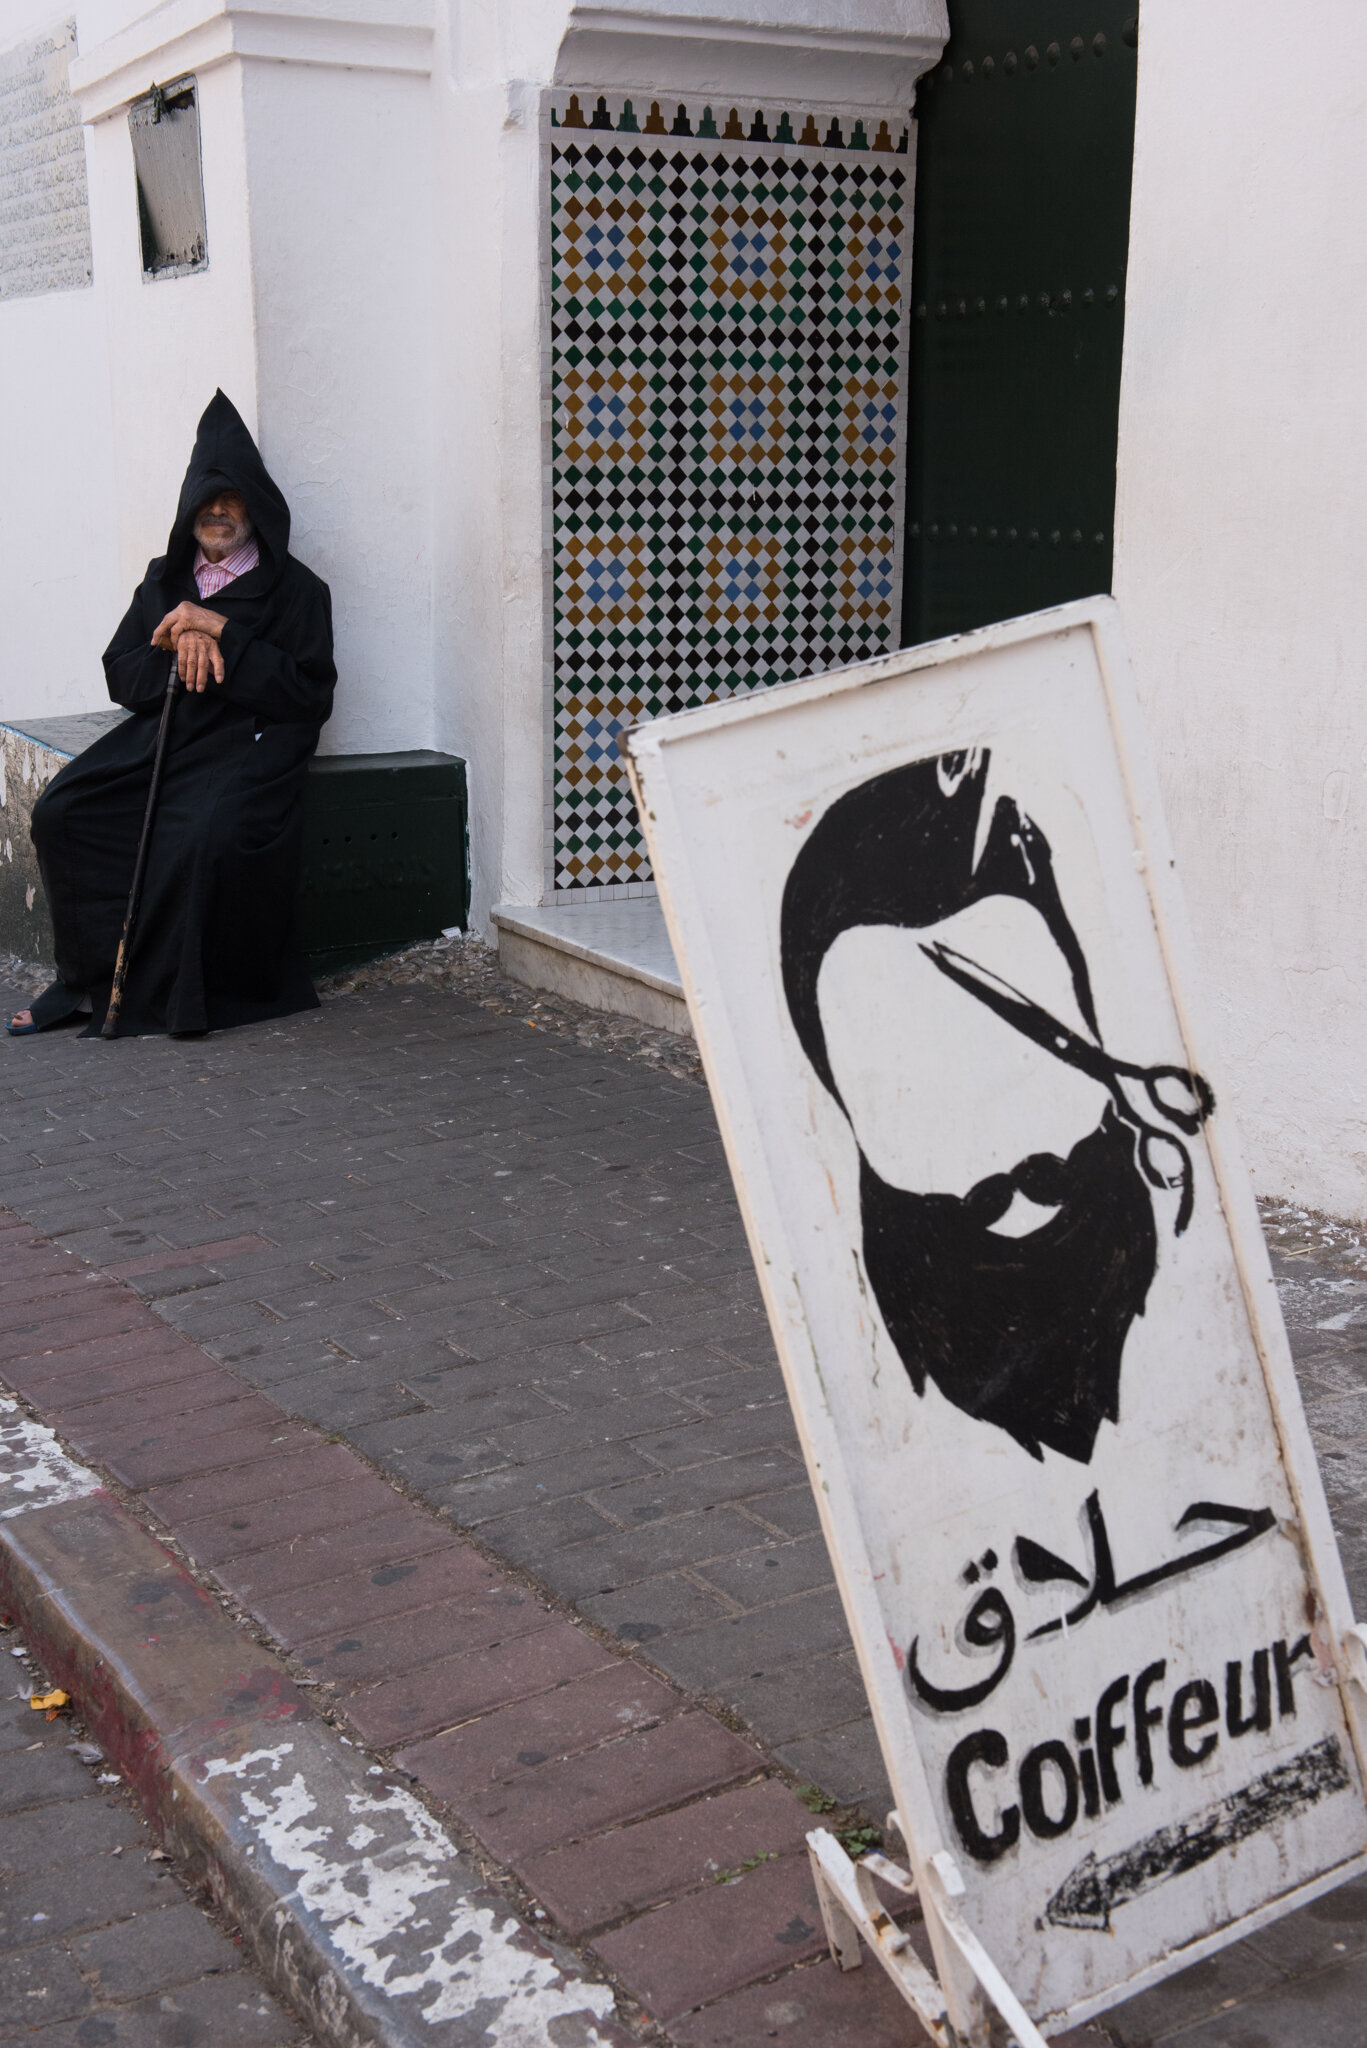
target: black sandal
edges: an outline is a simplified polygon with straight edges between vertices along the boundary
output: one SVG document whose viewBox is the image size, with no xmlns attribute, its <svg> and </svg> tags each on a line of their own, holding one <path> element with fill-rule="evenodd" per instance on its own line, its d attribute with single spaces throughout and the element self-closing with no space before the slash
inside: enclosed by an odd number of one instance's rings
<svg viewBox="0 0 1367 2048">
<path fill-rule="evenodd" d="M 31 1035 L 92 1016 L 93 1006 L 88 992 L 70 989 L 62 981 L 55 981 L 29 1004 L 31 1021 L 21 1026 L 11 1019 L 6 1025 L 7 1035 L 18 1036 Z"/>
</svg>

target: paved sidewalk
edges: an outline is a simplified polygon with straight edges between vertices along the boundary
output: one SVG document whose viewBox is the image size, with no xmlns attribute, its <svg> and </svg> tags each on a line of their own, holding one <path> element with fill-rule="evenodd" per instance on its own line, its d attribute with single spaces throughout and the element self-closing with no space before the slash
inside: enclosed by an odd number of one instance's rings
<svg viewBox="0 0 1367 2048">
<path fill-rule="evenodd" d="M 239 2048 L 308 2048 L 308 2037 L 244 1964 L 240 1949 L 180 1881 L 173 1866 L 158 1850 L 121 1781 L 64 1712 L 50 1722 L 30 1708 L 31 1686 L 49 1689 L 13 1629 L 0 1625 L 0 1842 L 0 2041 L 23 2040 L 38 2048 Z"/>
<path fill-rule="evenodd" d="M 216 1750 L 206 1764 L 198 1733 L 240 1709 L 250 1722 L 233 1738 L 260 1814 L 298 1806 L 287 1779 L 315 1743 L 300 1723 L 301 1687 L 375 1755 L 379 1785 L 415 1784 L 483 1855 L 483 1885 L 586 1951 L 570 1975 L 599 1999 L 605 1966 L 627 1995 L 626 2016 L 660 2021 L 679 2048 L 739 2048 L 733 1993 L 778 1979 L 791 2048 L 822 2048 L 834 2014 L 874 2048 L 906 2041 L 904 2012 L 879 1971 L 843 1980 L 827 1961 L 803 1840 L 813 1810 L 770 1770 L 764 1752 L 661 1677 L 644 1670 L 610 1633 L 557 1615 L 539 1586 L 481 1550 L 335 1440 L 294 1421 L 165 1325 L 130 1289 L 0 1212 L 0 1370 L 75 1452 L 167 1531 L 225 1606 L 254 1622 L 291 1660 L 294 1686 L 243 1666 L 209 1684 L 225 1653 L 198 1644 L 210 1622 L 165 1557 L 155 1573 L 118 1552 L 133 1539 L 105 1497 L 29 1511 L 12 1526 L 23 1541 L 12 1567 L 25 1575 L 36 1614 L 46 1582 L 63 1588 L 61 1612 L 81 1600 L 91 1620 L 75 1634 L 111 1628 L 127 1647 L 89 1647 L 78 1661 L 85 1671 L 126 1664 L 129 1700 L 169 1698 L 174 1721 L 155 1746 L 180 1758 L 191 1730 L 187 1787 L 229 1768 Z M 459 1913 L 435 1957 L 423 1959 L 437 1909 L 424 1897 L 421 1919 L 401 1909 L 372 1966 L 425 1992 L 460 1951 Z M 302 1842 L 267 1826 L 261 1845 L 284 1871 L 316 1863 L 323 1798 L 310 1793 Z M 449 2029 L 416 2030 L 436 2048 L 472 2048 L 485 2023 L 441 1992 Z M 527 2028 L 525 2048 L 607 2048 L 615 2029 L 571 2032 Z M 405 1887 L 377 1847 L 381 1901 L 402 1907 Z M 15 1416 L 16 1474 L 42 1474 Z M 208 1823 L 216 1841 L 232 1815 Z"/>
<path fill-rule="evenodd" d="M 47 1235 L 148 1298 L 121 1331 L 71 1305 L 60 1341 L 80 1380 L 41 1364 L 51 1336 L 25 1320 L 0 1331 L 0 1375 L 13 1379 L 27 1353 L 25 1391 L 42 1406 L 63 1376 L 80 1391 L 88 1453 L 120 1472 L 283 1642 L 337 1577 L 336 1456 L 305 1423 L 356 1446 L 379 1470 L 347 1481 L 352 1524 L 399 1555 L 380 1524 L 395 1511 L 389 1478 L 427 1505 L 406 1510 L 449 1541 L 450 1517 L 584 1615 L 606 1661 L 570 1682 L 611 1686 L 626 1651 L 656 1667 L 633 1678 L 657 1749 L 711 1698 L 754 1732 L 756 1787 L 766 1755 L 837 1798 L 882 1814 L 887 1796 L 704 1091 L 593 1043 L 528 1027 L 533 1001 L 506 1015 L 425 990 L 381 989 L 331 1002 L 320 1014 L 191 1046 L 152 1040 L 105 1046 L 59 1036 L 6 1047 L 5 1199 Z M 1313 2012 L 1316 2043 L 1360 2038 L 1356 2020 L 1366 1894 L 1355 1886 L 1112 2017 L 1116 2040 L 1242 2048 L 1300 2038 Z M 667 2019 L 685 1996 L 711 2017 L 669 2020 L 672 2038 L 722 2048 L 776 2033 L 793 2047 L 840 2038 L 848 1997 L 877 1989 L 872 1969 L 840 1982 L 824 1963 L 790 1974 L 782 1996 L 744 1956 L 730 1985 L 652 1985 L 632 1944 L 665 1931 L 640 1892 L 595 1900 L 584 1875 L 598 1859 L 517 1838 L 514 1815 L 467 1811 L 467 1823 L 541 1895 L 568 1931 L 602 1929 L 624 1903 L 636 1917 L 595 1938 L 600 1952 Z M 528 1715 L 526 1742 L 482 1755 L 479 1738 L 445 1732 L 461 1706 L 444 1671 L 439 1689 L 373 1683 L 415 1639 L 395 1618 L 379 1652 L 339 1624 L 313 1668 L 339 1685 L 359 1731 L 399 1750 L 437 1796 L 456 1800 L 478 1770 L 501 1780 L 542 1768 L 537 1731 L 569 1723 L 507 1697 L 507 1684 L 545 1701 L 536 1639 L 556 1634 L 548 1609 L 535 1630 L 499 1638 L 494 1715 Z M 1309 1222 L 1291 1217 L 1287 1274 L 1296 1343 L 1360 1601 L 1367 1547 L 1360 1519 L 1366 1281 L 1351 1245 L 1312 1251 Z M 636 1870 L 669 1869 L 665 1829 L 629 1815 L 607 1838 L 640 1847 Z M 429 1567 L 411 1550 L 393 1615 L 422 1613 L 414 1580 Z M 285 1549 L 308 1560 L 295 1588 L 270 1579 Z M 691 1849 L 683 1862 L 695 1915 L 710 1903 Z M 179 1328 L 228 1369 L 221 1378 L 174 1333 Z M 181 1421 L 164 1422 L 169 1384 L 187 1394 Z M 881 2042 L 872 2011 L 850 2037 Z M 696 1796 L 724 1797 L 725 1765 Z M 254 1402 L 245 1380 L 302 1422 Z M 733 1918 L 740 1888 L 711 1894 Z M 167 1469 L 188 1443 L 194 1471 Z"/>
<path fill-rule="evenodd" d="M 886 1785 L 705 1090 L 642 1065 L 435 993 L 386 990 L 344 998 L 285 1025 L 190 1045 L 150 1039 L 103 1045 L 60 1034 L 5 1045 L 2 1181 L 6 1203 L 84 1259 L 128 1278 L 165 1320 L 292 1413 L 335 1432 L 509 1559 L 523 1564 L 681 1683 L 736 1710 L 787 1766 L 842 1799 L 886 1811 Z"/>
</svg>

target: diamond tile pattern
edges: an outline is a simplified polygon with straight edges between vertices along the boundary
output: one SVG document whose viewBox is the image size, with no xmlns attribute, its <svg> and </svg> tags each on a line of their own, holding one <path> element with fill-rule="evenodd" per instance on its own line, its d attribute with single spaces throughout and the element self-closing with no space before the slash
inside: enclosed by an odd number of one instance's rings
<svg viewBox="0 0 1367 2048">
<path fill-rule="evenodd" d="M 554 886 L 558 892 L 647 881 L 649 866 L 615 739 L 624 724 L 873 656 L 897 643 L 907 353 L 903 281 L 909 269 L 908 176 L 903 122 L 852 123 L 849 147 L 835 116 L 754 116 L 781 144 L 745 139 L 734 109 L 723 140 L 708 108 L 699 136 L 647 132 L 637 133 L 631 107 L 599 101 L 591 132 L 575 101 L 551 131 L 551 331 L 554 590 Z"/>
</svg>

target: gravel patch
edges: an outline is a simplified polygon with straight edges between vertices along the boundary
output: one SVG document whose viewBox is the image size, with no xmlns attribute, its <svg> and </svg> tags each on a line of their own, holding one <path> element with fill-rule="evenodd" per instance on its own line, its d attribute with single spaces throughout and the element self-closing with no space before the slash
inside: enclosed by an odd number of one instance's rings
<svg viewBox="0 0 1367 2048">
<path fill-rule="evenodd" d="M 1346 1276 L 1367 1275 L 1367 1226 L 1326 1216 L 1291 1202 L 1273 1198 L 1260 1198 L 1258 1205 L 1265 1236 L 1270 1250 L 1281 1258 L 1312 1260 L 1320 1274 L 1334 1270 Z"/>
<path fill-rule="evenodd" d="M 474 935 L 425 942 L 364 966 L 316 980 L 323 1000 L 385 986 L 417 986 L 450 992 L 497 1014 L 522 1018 L 528 1024 L 576 1039 L 580 1044 L 616 1052 L 666 1072 L 678 1079 L 703 1084 L 703 1070 L 694 1040 L 623 1017 L 591 1009 L 572 1000 L 513 981 L 500 970 L 496 950 Z"/>
</svg>

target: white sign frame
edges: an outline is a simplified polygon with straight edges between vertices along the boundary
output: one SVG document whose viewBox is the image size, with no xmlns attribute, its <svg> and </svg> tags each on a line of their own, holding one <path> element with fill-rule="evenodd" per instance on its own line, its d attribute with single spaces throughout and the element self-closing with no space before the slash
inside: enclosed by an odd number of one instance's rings
<svg viewBox="0 0 1367 2048">
<path fill-rule="evenodd" d="M 830 1837 L 811 1837 L 831 1945 L 846 1968 L 851 1966 L 850 1928 L 857 1925 L 937 2040 L 975 2046 L 996 2039 L 1000 2018 L 1022 2043 L 1081 2023 L 1115 2003 L 1216 1951 L 1367 1868 L 1367 1714 L 1365 1633 L 1357 1630 L 1317 1465 L 1303 1412 L 1250 1182 L 1238 1158 L 1211 1038 L 1192 1011 L 1193 952 L 1174 878 L 1174 866 L 1113 600 L 1099 597 L 898 653 L 845 670 L 694 709 L 638 727 L 622 738 L 662 903 L 836 1575 L 892 1786 L 911 1868 L 904 1885 L 920 1894 L 939 1975 L 939 1985 L 922 1969 L 878 1906 L 867 1875 L 847 1865 Z M 1000 707 L 1010 663 L 1039 673 L 1041 660 L 1069 678 L 1058 706 L 1077 706 L 1089 690 L 1103 709 L 1110 750 L 1106 772 L 1122 791 L 1124 821 L 1131 833 L 1130 870 L 1141 877 L 1185 1071 L 1212 1081 L 1218 1107 L 1191 1142 L 1198 1175 L 1207 1173 L 1223 1218 L 1235 1281 L 1227 1290 L 1236 1318 L 1241 1307 L 1256 1356 L 1241 1397 L 1261 1378 L 1274 1452 L 1290 1503 L 1273 1527 L 1269 1509 L 1262 1527 L 1271 1543 L 1288 1535 L 1313 1608 L 1306 1640 L 1315 1665 L 1300 1674 L 1300 1698 L 1311 1702 L 1310 1718 L 1333 1722 L 1344 1734 L 1342 1767 L 1329 1792 L 1356 1791 L 1355 1801 L 1337 1800 L 1331 1834 L 1344 1845 L 1329 1867 L 1310 1871 L 1293 1815 L 1274 1837 L 1267 1828 L 1244 1854 L 1242 1885 L 1260 1884 L 1260 1895 L 1244 1898 L 1236 1911 L 1215 1904 L 1201 1909 L 1218 1917 L 1189 1937 L 1162 1922 L 1170 1900 L 1152 1891 L 1149 1908 L 1136 1908 L 1137 1889 L 1119 1892 L 1133 1927 L 1154 1922 L 1157 1943 L 1118 1979 L 1096 1964 L 1082 1990 L 1034 2002 L 1025 1983 L 1013 1988 L 1000 1907 L 988 1908 L 990 1885 L 948 1825 L 926 1760 L 927 1732 L 912 1703 L 905 1665 L 881 1602 L 868 1525 L 861 1517 L 851 1466 L 827 1389 L 832 1372 L 845 1370 L 828 1345 L 823 1365 L 804 1293 L 811 1233 L 800 1251 L 793 1221 L 802 1171 L 775 1135 L 774 1100 L 759 1101 L 744 1050 L 766 973 L 773 983 L 779 959 L 776 920 L 759 929 L 744 874 L 733 871 L 729 891 L 707 867 L 706 840 L 718 835 L 739 860 L 745 855 L 752 816 L 756 846 L 774 842 L 776 810 L 797 806 L 784 825 L 801 829 L 846 791 L 894 766 L 926 765 L 929 754 L 957 762 L 972 738 L 973 706 L 987 676 L 995 677 L 986 694 Z M 828 712 L 825 765 L 814 754 L 800 755 L 823 710 Z M 1260 1650 L 1261 1670 L 1250 1657 L 1245 1708 L 1259 1684 L 1266 1695 L 1269 1650 Z M 1271 1878 L 1256 1858 L 1266 1850 L 1294 1868 L 1286 1881 Z M 980 1648 L 1002 1639 L 988 1625 L 994 1617 L 983 1608 L 978 1636 L 968 1638 Z M 1236 1848 L 1219 1854 L 1221 1890 L 1246 1838 L 1235 1835 Z M 1185 1899 L 1194 1897 L 1189 1881 L 1198 1864 L 1180 1860 L 1174 1868 Z M 1257 1553 L 1285 1575 L 1286 1548 L 1268 1549 Z M 899 1883 L 898 1867 L 875 1857 L 870 1864 L 889 1882 Z M 974 1930 L 996 1911 L 999 1927 L 998 1943 Z M 1109 1586 L 1116 1603 L 1137 1585 L 1136 1577 L 1116 1588 L 1113 1573 Z M 1038 1947 L 1066 1942 L 1058 1919 Z M 971 744 L 990 750 L 996 729 L 986 729 Z M 886 1356 L 887 1332 L 869 1301 L 869 1323 L 882 1330 Z M 1128 1953 L 1145 1951 L 1145 1937 L 1133 1934 Z M 1228 1705 L 1229 1732 L 1238 1735 L 1236 1707 Z M 1226 1799 L 1255 1794 L 1264 1777 Z M 1050 1981 L 1050 1963 L 1040 1961 L 1039 1983 Z M 1094 1556 L 1092 1601 L 1102 1573 Z M 1001 1800 L 997 1803 L 998 1835 L 1006 1828 Z M 1081 806 L 1090 833 L 1100 812 L 1089 813 Z M 1096 1618 L 1105 1627 L 1113 1621 L 1109 1608 Z M 1052 1910 L 1064 1894 L 1057 1889 L 1047 1903 Z M 1186 1764 L 1189 1756 L 1173 1747 L 1173 1759 Z M 799 773 L 788 758 L 794 750 L 801 757 Z M 1179 1568 L 1194 1580 L 1197 1575 L 1186 1560 Z M 771 1002 L 765 1012 L 769 1026 L 777 1015 Z M 1057 1975 L 1066 1979 L 1071 1965 L 1059 1964 Z M 1202 1505 L 1228 1496 L 1206 1493 Z M 1107 1850 L 1107 1868 L 1122 1860 Z M 1118 871 L 1111 857 L 1109 890 Z M 1196 1812 L 1182 1826 L 1196 1826 Z M 1111 1810 L 1098 1808 L 1105 1824 Z"/>
</svg>

